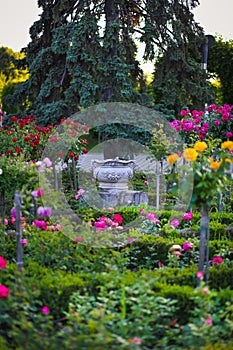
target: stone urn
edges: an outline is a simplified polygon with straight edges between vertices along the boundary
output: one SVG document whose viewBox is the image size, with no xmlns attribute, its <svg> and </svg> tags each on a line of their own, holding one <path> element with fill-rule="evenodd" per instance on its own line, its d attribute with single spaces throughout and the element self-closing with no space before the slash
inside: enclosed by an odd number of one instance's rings
<svg viewBox="0 0 233 350">
<path fill-rule="evenodd" d="M 113 190 L 120 191 L 128 191 L 128 182 L 131 178 L 132 180 L 135 164 L 134 160 L 122 160 L 118 158 L 113 159 L 101 160 L 92 160 L 93 171 L 93 175 L 96 180 L 99 181 L 99 189 L 105 191 Z"/>
</svg>

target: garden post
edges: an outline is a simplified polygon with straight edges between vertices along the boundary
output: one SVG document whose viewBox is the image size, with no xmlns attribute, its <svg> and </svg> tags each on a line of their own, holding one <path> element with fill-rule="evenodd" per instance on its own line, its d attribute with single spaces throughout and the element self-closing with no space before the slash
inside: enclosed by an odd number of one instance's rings
<svg viewBox="0 0 233 350">
<path fill-rule="evenodd" d="M 201 210 L 201 214 L 200 235 L 200 239 L 199 254 L 199 258 L 198 271 L 201 271 L 204 275 L 204 270 L 205 258 L 206 260 L 206 282 L 208 282 L 208 270 L 209 250 L 209 220 L 210 222 L 209 215 L 209 207 L 206 205 L 202 205 Z"/>
<path fill-rule="evenodd" d="M 4 226 L 5 211 L 5 195 L 3 191 L 1 191 L 0 194 L 0 201 L 1 215 L 2 223 Z"/>
<path fill-rule="evenodd" d="M 73 173 L 74 187 L 75 192 L 77 192 L 77 184 L 76 169 L 76 160 L 75 162 L 74 158 L 72 158 L 72 165 Z"/>
<path fill-rule="evenodd" d="M 15 200 L 16 218 L 16 229 L 17 247 L 17 262 L 18 270 L 21 271 L 22 271 L 23 267 L 23 252 L 21 240 L 22 240 L 21 225 L 21 218 L 20 220 L 21 212 L 21 197 L 19 191 L 16 190 L 15 193 Z"/>
</svg>

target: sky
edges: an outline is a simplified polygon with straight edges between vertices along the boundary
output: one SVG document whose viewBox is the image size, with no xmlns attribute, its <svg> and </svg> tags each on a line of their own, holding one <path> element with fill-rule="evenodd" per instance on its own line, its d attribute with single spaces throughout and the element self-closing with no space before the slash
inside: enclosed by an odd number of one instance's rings
<svg viewBox="0 0 233 350">
<path fill-rule="evenodd" d="M 34 22 L 39 19 L 39 15 L 41 11 L 37 6 L 37 0 L 0 0 L 0 11 L 1 15 L 0 26 L 0 47 L 5 46 L 10 48 L 17 52 L 21 50 L 21 48 L 26 47 L 30 40 L 29 29 Z M 217 34 L 221 34 L 224 40 L 233 40 L 233 23 L 232 19 L 233 9 L 233 0 L 200 0 L 200 5 L 193 11 L 195 20 L 204 28 L 206 34 L 216 35 Z"/>
</svg>

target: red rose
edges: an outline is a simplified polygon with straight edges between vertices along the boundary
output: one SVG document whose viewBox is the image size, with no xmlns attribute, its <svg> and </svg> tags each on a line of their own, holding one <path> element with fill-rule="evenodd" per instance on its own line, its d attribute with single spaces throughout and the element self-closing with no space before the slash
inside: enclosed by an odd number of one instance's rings
<svg viewBox="0 0 233 350">
<path fill-rule="evenodd" d="M 19 153 L 21 151 L 20 147 L 16 147 L 15 150 L 15 152 Z"/>
<path fill-rule="evenodd" d="M 1 255 L 0 258 L 0 267 L 1 269 L 5 269 L 7 264 L 7 262 Z"/>
<path fill-rule="evenodd" d="M 121 215 L 119 214 L 114 214 L 113 217 L 114 222 L 120 224 L 122 223 L 123 219 Z"/>
<path fill-rule="evenodd" d="M 74 152 L 70 152 L 69 155 L 72 159 L 75 155 Z"/>
<path fill-rule="evenodd" d="M 0 298 L 7 298 L 9 293 L 9 288 L 8 288 L 4 285 L 0 285 Z"/>
<path fill-rule="evenodd" d="M 18 120 L 17 117 L 13 116 L 9 119 L 11 119 L 11 121 L 16 122 Z"/>
</svg>

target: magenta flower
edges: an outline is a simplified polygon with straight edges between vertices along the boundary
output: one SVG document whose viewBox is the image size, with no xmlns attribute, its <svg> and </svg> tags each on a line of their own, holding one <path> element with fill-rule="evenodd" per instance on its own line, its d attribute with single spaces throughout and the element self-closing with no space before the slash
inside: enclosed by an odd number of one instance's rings
<svg viewBox="0 0 233 350">
<path fill-rule="evenodd" d="M 217 256 L 213 258 L 212 261 L 213 266 L 219 265 L 222 264 L 223 260 L 222 257 L 218 256 Z"/>
<path fill-rule="evenodd" d="M 5 257 L 0 256 L 0 269 L 6 269 L 7 263 L 7 261 L 3 258 Z"/>
<path fill-rule="evenodd" d="M 131 237 L 130 237 L 126 240 L 130 243 L 131 243 L 135 241 L 135 239 Z"/>
<path fill-rule="evenodd" d="M 145 209 L 142 209 L 138 212 L 142 215 L 145 211 Z"/>
<path fill-rule="evenodd" d="M 233 135 L 233 133 L 231 132 L 226 132 L 226 136 L 227 138 L 231 138 Z"/>
<path fill-rule="evenodd" d="M 192 218 L 192 212 L 188 212 L 184 214 L 183 217 L 184 220 L 191 220 Z"/>
<path fill-rule="evenodd" d="M 31 224 L 43 230 L 47 230 L 47 225 L 45 221 L 41 220 L 37 220 Z"/>
<path fill-rule="evenodd" d="M 4 225 L 8 225 L 9 222 L 7 218 L 4 218 Z"/>
<path fill-rule="evenodd" d="M 192 249 L 193 247 L 193 243 L 186 241 L 183 245 L 183 250 L 188 251 Z"/>
<path fill-rule="evenodd" d="M 41 311 L 44 315 L 48 315 L 50 311 L 49 307 L 47 306 L 43 306 L 41 310 Z"/>
<path fill-rule="evenodd" d="M 4 285 L 0 285 L 0 298 L 7 298 L 9 294 L 9 288 L 8 288 Z"/>
<path fill-rule="evenodd" d="M 205 322 L 206 325 L 212 325 L 212 317 L 211 319 L 210 317 L 206 319 Z"/>
<path fill-rule="evenodd" d="M 25 238 L 24 237 L 21 241 L 22 246 L 23 245 L 27 245 L 28 244 L 28 240 Z"/>
<path fill-rule="evenodd" d="M 148 181 L 144 181 L 144 184 L 147 185 L 150 183 Z"/>
<path fill-rule="evenodd" d="M 98 221 L 94 223 L 94 227 L 95 227 L 99 230 L 104 230 L 108 228 L 108 227 L 105 221 Z"/>
<path fill-rule="evenodd" d="M 170 225 L 174 227 L 178 227 L 180 224 L 180 220 L 178 219 L 174 219 L 170 221 Z"/>
<path fill-rule="evenodd" d="M 220 120 L 216 119 L 215 121 L 214 119 L 214 124 L 215 126 L 219 126 L 221 122 Z"/>
</svg>

